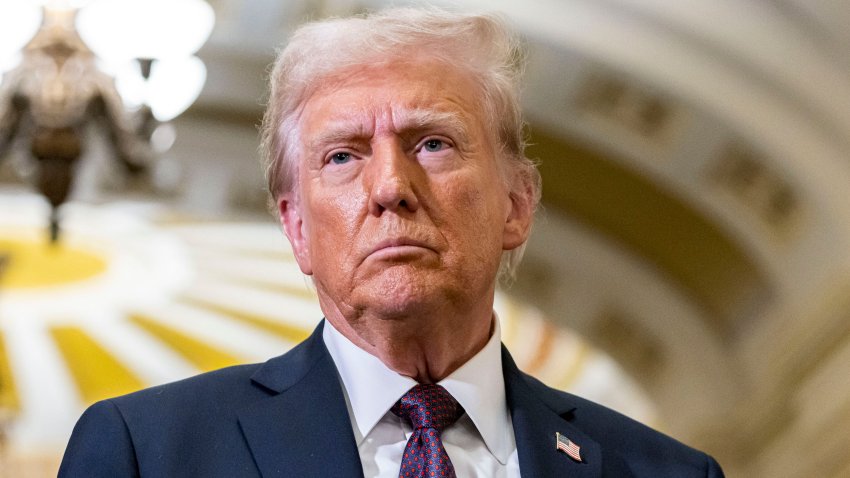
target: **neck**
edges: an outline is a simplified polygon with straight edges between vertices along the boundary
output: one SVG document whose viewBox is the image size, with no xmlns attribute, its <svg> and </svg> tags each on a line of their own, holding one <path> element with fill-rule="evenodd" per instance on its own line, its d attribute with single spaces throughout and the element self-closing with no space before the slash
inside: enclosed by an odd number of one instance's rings
<svg viewBox="0 0 850 478">
<path fill-rule="evenodd" d="M 328 307 L 322 306 L 327 318 L 339 332 L 360 348 L 380 359 L 387 367 L 420 383 L 436 383 L 449 375 L 479 352 L 487 344 L 493 329 L 492 299 L 461 311 L 453 310 L 435 310 L 424 312 L 394 315 L 390 317 L 371 314 L 367 311 L 354 317 L 346 317 L 332 304 Z"/>
</svg>

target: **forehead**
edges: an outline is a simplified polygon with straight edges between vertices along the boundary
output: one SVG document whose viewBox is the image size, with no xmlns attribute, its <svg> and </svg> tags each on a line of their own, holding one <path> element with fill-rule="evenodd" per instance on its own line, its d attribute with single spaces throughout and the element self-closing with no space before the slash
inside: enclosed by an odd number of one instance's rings
<svg viewBox="0 0 850 478">
<path fill-rule="evenodd" d="M 324 133 L 336 126 L 350 128 L 359 125 L 363 134 L 374 133 L 376 128 L 402 129 L 408 127 L 412 128 L 434 123 L 443 123 L 475 130 L 483 123 L 483 111 L 479 100 L 480 92 L 471 74 L 467 72 L 435 60 L 413 61 L 397 61 L 375 65 L 365 65 L 344 70 L 325 80 L 304 103 L 300 120 L 302 134 L 309 136 Z"/>
</svg>

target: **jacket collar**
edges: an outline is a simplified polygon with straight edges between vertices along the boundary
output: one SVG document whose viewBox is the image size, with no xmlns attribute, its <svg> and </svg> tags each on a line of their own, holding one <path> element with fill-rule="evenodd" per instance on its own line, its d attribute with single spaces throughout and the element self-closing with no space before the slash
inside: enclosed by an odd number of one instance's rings
<svg viewBox="0 0 850 478">
<path fill-rule="evenodd" d="M 288 476 L 313 476 L 362 477 L 362 468 L 336 369 L 321 339 L 323 324 L 320 324 L 309 338 L 282 356 L 269 360 L 252 377 L 253 383 L 268 390 L 269 398 L 247 405 L 237 412 L 240 427 L 263 477 Z"/>
<path fill-rule="evenodd" d="M 598 443 L 573 425 L 570 421 L 577 407 L 576 401 L 572 400 L 572 396 L 556 392 L 520 371 L 503 345 L 503 368 L 508 406 L 510 410 L 517 446 L 520 469 L 523 476 L 567 476 L 579 478 L 596 478 L 602 476 L 602 451 Z M 576 460 L 556 448 L 556 433 L 561 434 L 580 447 L 581 462 Z"/>
<path fill-rule="evenodd" d="M 362 467 L 337 370 L 322 340 L 323 321 L 309 338 L 288 352 L 265 363 L 251 378 L 255 385 L 266 389 L 270 397 L 248 405 L 237 412 L 243 434 L 263 476 L 315 476 L 362 477 Z M 607 476 L 612 464 L 618 471 L 617 476 L 630 476 L 626 468 L 619 466 L 616 458 L 603 463 L 603 451 L 598 443 L 573 425 L 573 416 L 580 402 L 570 395 L 556 392 L 520 371 L 503 345 L 502 360 L 507 402 L 515 434 L 521 473 L 525 476 L 568 476 L 578 478 L 597 478 L 602 476 L 604 464 Z M 557 432 L 579 446 L 582 459 L 579 463 L 555 448 Z"/>
</svg>

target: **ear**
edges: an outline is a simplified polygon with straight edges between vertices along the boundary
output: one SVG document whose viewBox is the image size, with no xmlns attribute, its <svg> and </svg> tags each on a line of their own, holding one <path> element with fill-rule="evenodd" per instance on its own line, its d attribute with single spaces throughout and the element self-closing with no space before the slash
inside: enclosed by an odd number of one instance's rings
<svg viewBox="0 0 850 478">
<path fill-rule="evenodd" d="M 308 236 L 305 232 L 305 225 L 299 207 L 298 201 L 295 200 L 292 193 L 282 194 L 278 199 L 277 204 L 280 222 L 293 250 L 297 262 L 301 271 L 306 275 L 312 275 L 313 272 L 310 258 L 309 243 Z"/>
<path fill-rule="evenodd" d="M 525 243 L 529 236 L 532 222 L 534 209 L 532 188 L 527 183 L 516 190 L 508 192 L 508 209 L 503 230 L 503 250 L 513 250 Z"/>
</svg>

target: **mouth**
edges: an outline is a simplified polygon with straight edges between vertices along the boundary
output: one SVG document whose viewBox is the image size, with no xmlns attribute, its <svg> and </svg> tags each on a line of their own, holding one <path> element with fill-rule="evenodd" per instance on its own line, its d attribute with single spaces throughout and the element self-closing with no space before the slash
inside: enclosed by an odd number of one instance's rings
<svg viewBox="0 0 850 478">
<path fill-rule="evenodd" d="M 413 238 L 402 237 L 382 240 L 373 247 L 371 249 L 367 257 L 376 259 L 395 260 L 399 260 L 429 252 L 436 253 L 436 250 L 427 243 Z"/>
</svg>

